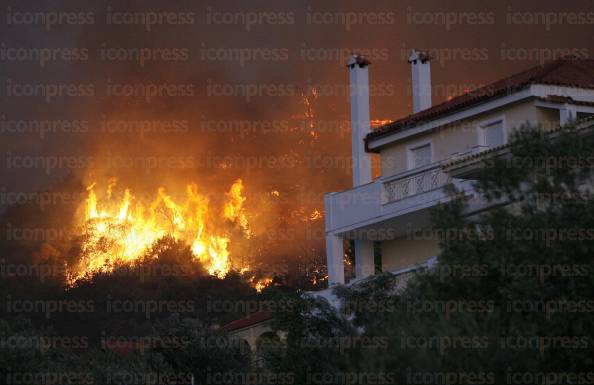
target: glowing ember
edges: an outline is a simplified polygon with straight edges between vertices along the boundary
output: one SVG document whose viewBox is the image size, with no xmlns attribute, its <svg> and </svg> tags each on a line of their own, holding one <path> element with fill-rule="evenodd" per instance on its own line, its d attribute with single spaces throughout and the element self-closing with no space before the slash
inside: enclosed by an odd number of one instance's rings
<svg viewBox="0 0 594 385">
<path fill-rule="evenodd" d="M 231 187 L 226 195 L 227 201 L 224 205 L 221 216 L 211 209 L 208 198 L 198 193 L 198 187 L 193 184 L 187 186 L 184 202 L 176 202 L 163 187 L 159 188 L 154 199 L 148 203 L 143 202 L 135 197 L 129 189 L 125 189 L 118 199 L 114 193 L 115 181 L 109 181 L 104 198 L 99 199 L 95 191 L 95 182 L 87 187 L 88 196 L 84 204 L 84 218 L 81 222 L 82 244 L 82 257 L 77 266 L 71 268 L 69 274 L 70 284 L 84 276 L 102 272 L 112 272 L 117 265 L 137 263 L 157 240 L 166 236 L 186 242 L 190 245 L 193 257 L 205 267 L 209 274 L 222 278 L 231 270 L 229 247 L 230 237 L 222 230 L 221 219 L 239 227 L 246 238 L 251 236 L 247 217 L 243 206 L 246 198 L 242 196 L 243 184 L 239 178 Z M 270 282 L 255 287 L 259 290 Z"/>
<path fill-rule="evenodd" d="M 387 119 L 372 119 L 370 122 L 371 127 L 374 128 L 378 128 L 393 122 L 393 120 Z"/>
<path fill-rule="evenodd" d="M 321 219 L 323 216 L 321 212 L 320 211 L 316 209 L 310 214 L 309 219 L 311 221 L 313 221 Z"/>
<path fill-rule="evenodd" d="M 272 279 L 270 278 L 264 278 L 257 281 L 256 281 L 254 286 L 257 291 L 260 292 L 266 287 L 270 285 L 272 283 Z"/>
<path fill-rule="evenodd" d="M 318 91 L 314 86 L 310 91 L 310 96 L 302 93 L 302 103 L 305 108 L 305 112 L 304 114 L 306 126 L 308 133 L 309 138 L 314 141 L 318 139 L 319 136 L 315 126 L 315 116 L 314 111 L 313 104 L 318 97 Z"/>
</svg>

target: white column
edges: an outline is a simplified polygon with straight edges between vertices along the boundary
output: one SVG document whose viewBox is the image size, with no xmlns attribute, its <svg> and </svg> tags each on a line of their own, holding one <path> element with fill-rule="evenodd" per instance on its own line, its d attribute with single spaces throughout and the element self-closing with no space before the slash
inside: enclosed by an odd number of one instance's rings
<svg viewBox="0 0 594 385">
<path fill-rule="evenodd" d="M 349 69 L 349 86 L 351 117 L 352 143 L 352 166 L 353 186 L 356 187 L 371 182 L 372 178 L 371 172 L 372 166 L 371 159 L 371 154 L 366 152 L 364 139 L 371 130 L 370 125 L 369 82 L 368 70 L 369 62 L 363 57 L 359 55 L 354 55 L 349 58 L 347 65 Z"/>
<path fill-rule="evenodd" d="M 577 114 L 574 106 L 571 106 L 567 104 L 566 104 L 559 110 L 560 114 L 560 126 L 563 126 L 571 122 L 571 121 L 576 119 Z"/>
<path fill-rule="evenodd" d="M 326 244 L 327 262 L 329 286 L 336 284 L 344 284 L 344 249 L 343 238 L 332 234 L 326 234 Z"/>
<path fill-rule="evenodd" d="M 373 241 L 361 240 L 355 240 L 355 271 L 357 279 L 364 278 L 369 276 L 374 275 L 375 271 L 374 256 Z"/>
<path fill-rule="evenodd" d="M 430 59 L 428 54 L 413 50 L 408 60 L 411 65 L 412 75 L 413 114 L 414 113 L 430 108 L 432 103 L 431 94 L 431 82 Z"/>
</svg>

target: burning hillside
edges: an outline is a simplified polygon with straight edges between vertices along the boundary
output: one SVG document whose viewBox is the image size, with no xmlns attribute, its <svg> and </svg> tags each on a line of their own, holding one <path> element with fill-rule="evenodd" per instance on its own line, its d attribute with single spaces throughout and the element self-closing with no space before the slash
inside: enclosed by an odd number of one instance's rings
<svg viewBox="0 0 594 385">
<path fill-rule="evenodd" d="M 164 187 L 159 187 L 152 198 L 146 201 L 128 188 L 119 188 L 115 179 L 111 179 L 101 191 L 95 182 L 88 186 L 86 199 L 79 210 L 77 230 L 82 241 L 80 258 L 75 265 L 68 268 L 68 280 L 70 284 L 83 277 L 99 273 L 111 272 L 116 267 L 122 265 L 133 265 L 139 262 L 154 243 L 162 238 L 167 237 L 187 243 L 191 248 L 193 259 L 205 268 L 209 274 L 222 278 L 233 268 L 230 258 L 229 244 L 237 234 L 246 239 L 252 237 L 244 204 L 246 198 L 242 195 L 244 187 L 242 180 L 238 178 L 225 194 L 225 201 L 222 207 L 215 207 L 206 195 L 200 193 L 199 187 L 195 184 L 187 185 L 183 197 L 170 195 Z M 253 282 L 256 288 L 261 289 L 272 281 L 268 278 Z M 249 266 L 234 266 L 238 270 L 245 271 Z M 228 231 L 234 229 L 239 231 Z"/>
<path fill-rule="evenodd" d="M 0 230 L 9 233 L 22 229 L 39 230 L 41 234 L 19 239 L 14 235 L 0 243 L 5 255 L 18 255 L 34 264 L 50 264 L 58 269 L 57 280 L 71 287 L 82 278 L 103 274 L 113 275 L 127 266 L 141 267 L 146 263 L 163 261 L 157 245 L 161 239 L 169 238 L 186 247 L 181 263 L 189 262 L 190 275 L 199 270 L 220 278 L 235 270 L 255 288 L 260 289 L 273 282 L 302 288 L 325 283 L 323 209 L 323 192 L 336 190 L 348 178 L 349 158 L 340 155 L 348 127 L 342 120 L 330 120 L 331 111 L 318 109 L 319 98 L 316 88 L 310 87 L 276 117 L 258 120 L 239 111 L 226 109 L 224 119 L 215 115 L 197 115 L 193 106 L 191 110 L 178 109 L 187 104 L 179 103 L 154 117 L 158 121 L 182 119 L 189 127 L 187 132 L 167 133 L 155 131 L 139 137 L 134 130 L 88 132 L 93 139 L 88 146 L 78 147 L 85 162 L 65 177 L 70 183 L 59 183 L 38 194 L 58 198 L 55 204 L 49 205 L 32 200 L 31 204 L 40 208 L 12 207 L 8 215 L 0 216 Z M 136 104 L 119 104 L 99 107 L 109 112 L 110 120 L 121 124 L 147 121 L 145 117 L 153 114 L 152 110 L 140 110 Z M 278 130 L 268 130 L 262 122 L 281 122 Z M 98 127 L 102 127 L 107 115 L 102 115 Z"/>
</svg>

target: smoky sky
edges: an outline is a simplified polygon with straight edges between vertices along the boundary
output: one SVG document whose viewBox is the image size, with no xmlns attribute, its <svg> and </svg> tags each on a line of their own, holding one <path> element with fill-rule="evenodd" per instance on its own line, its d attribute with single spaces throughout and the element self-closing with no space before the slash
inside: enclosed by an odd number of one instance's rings
<svg viewBox="0 0 594 385">
<path fill-rule="evenodd" d="M 383 1 L 173 1 L 5 1 L 0 8 L 1 49 L 0 62 L 0 173 L 2 193 L 43 190 L 66 174 L 96 180 L 116 175 L 132 186 L 147 187 L 196 181 L 207 189 L 217 185 L 226 186 L 237 177 L 245 178 L 248 196 L 276 189 L 292 192 L 310 208 L 323 209 L 323 192 L 347 189 L 351 181 L 348 160 L 350 146 L 348 92 L 345 59 L 349 52 L 364 52 L 371 61 L 371 119 L 396 119 L 411 112 L 410 72 L 406 58 L 412 48 L 428 49 L 434 58 L 432 64 L 433 103 L 565 54 L 591 58 L 594 17 L 590 1 Z M 63 122 L 81 124 L 83 129 L 66 129 Z M 138 130 L 139 122 L 153 125 L 145 133 Z M 43 133 L 34 124 L 53 124 Z M 105 127 L 110 120 L 116 128 Z"/>
</svg>

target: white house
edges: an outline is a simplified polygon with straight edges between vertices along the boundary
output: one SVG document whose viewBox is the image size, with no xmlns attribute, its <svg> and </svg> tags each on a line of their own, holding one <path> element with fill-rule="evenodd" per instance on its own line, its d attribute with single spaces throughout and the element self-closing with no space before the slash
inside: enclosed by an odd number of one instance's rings
<svg viewBox="0 0 594 385">
<path fill-rule="evenodd" d="M 370 126 L 368 70 L 370 62 L 360 55 L 353 55 L 347 64 L 350 80 L 351 122 L 352 129 L 353 187 L 345 191 L 329 193 L 325 195 L 325 219 L 327 260 L 330 285 L 345 282 L 344 265 L 344 245 L 347 240 L 354 240 L 356 279 L 364 278 L 376 273 L 374 258 L 374 243 L 378 243 L 381 251 L 381 271 L 407 271 L 431 260 L 439 253 L 437 237 L 432 236 L 429 214 L 431 207 L 448 199 L 442 187 L 450 181 L 469 196 L 475 195 L 472 188 L 472 159 L 504 149 L 511 132 L 525 123 L 538 124 L 545 130 L 554 130 L 570 121 L 594 115 L 594 60 L 563 59 L 529 69 L 432 107 L 430 59 L 428 53 L 413 51 L 409 59 L 412 75 L 413 114 L 372 131 Z M 382 176 L 372 181 L 371 164 L 372 154 L 379 154 Z M 476 199 L 476 210 L 481 208 L 480 199 Z"/>
<path fill-rule="evenodd" d="M 353 189 L 325 194 L 325 216 L 327 259 L 330 286 L 345 282 L 344 247 L 346 242 L 353 240 L 355 245 L 355 278 L 350 284 L 375 274 L 374 243 L 378 244 L 381 251 L 381 271 L 403 274 L 433 262 L 439 253 L 437 237 L 432 235 L 429 214 L 432 207 L 449 199 L 443 188 L 450 181 L 468 196 L 476 195 L 472 188 L 473 176 L 482 157 L 505 153 L 510 132 L 525 123 L 540 124 L 543 129 L 553 131 L 570 121 L 585 119 L 583 124 L 594 128 L 594 60 L 561 59 L 542 66 L 535 67 L 434 106 L 431 101 L 430 57 L 427 53 L 413 51 L 409 59 L 412 68 L 413 114 L 371 131 L 370 124 L 368 71 L 370 62 L 361 56 L 353 55 L 347 65 L 350 77 L 351 123 L 352 129 Z M 280 343 L 284 337 L 276 335 L 271 328 L 272 313 L 263 310 L 221 327 L 254 354 L 254 363 L 258 366 L 262 351 Z M 374 153 L 380 156 L 381 176 L 372 181 L 371 158 Z M 331 288 L 311 293 L 324 298 L 338 308 L 339 303 Z M 480 199 L 476 199 L 470 210 L 485 209 Z"/>
</svg>

